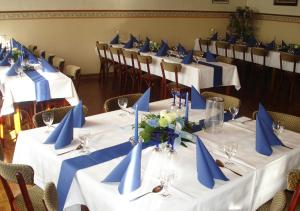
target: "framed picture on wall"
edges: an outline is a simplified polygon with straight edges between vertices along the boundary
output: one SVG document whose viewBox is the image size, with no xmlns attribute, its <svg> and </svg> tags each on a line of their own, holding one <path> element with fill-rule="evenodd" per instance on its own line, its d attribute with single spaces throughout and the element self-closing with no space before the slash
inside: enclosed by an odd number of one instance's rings
<svg viewBox="0 0 300 211">
<path fill-rule="evenodd" d="M 280 5 L 293 6 L 297 6 L 298 0 L 274 0 L 274 5 Z"/>
<path fill-rule="evenodd" d="M 229 0 L 212 0 L 212 3 L 215 4 L 228 4 L 229 2 Z"/>
</svg>

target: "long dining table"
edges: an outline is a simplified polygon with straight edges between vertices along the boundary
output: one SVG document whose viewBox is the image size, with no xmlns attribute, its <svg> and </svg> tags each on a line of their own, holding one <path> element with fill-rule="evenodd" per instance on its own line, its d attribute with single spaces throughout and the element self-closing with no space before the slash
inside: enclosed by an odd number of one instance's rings
<svg viewBox="0 0 300 211">
<path fill-rule="evenodd" d="M 114 211 L 125 210 L 153 211 L 164 210 L 184 211 L 201 210 L 255 210 L 264 203 L 272 198 L 277 191 L 285 189 L 287 172 L 293 168 L 300 168 L 300 134 L 289 130 L 284 130 L 279 136 L 283 143 L 293 149 L 282 147 L 273 147 L 273 153 L 270 157 L 260 154 L 255 150 L 255 120 L 250 120 L 246 117 L 241 117 L 233 121 L 224 122 L 221 132 L 213 133 L 203 130 L 193 133 L 199 136 L 214 159 L 225 161 L 226 157 L 222 146 L 233 143 L 238 143 L 238 150 L 231 163 L 228 167 L 242 175 L 242 177 L 224 168 L 220 168 L 230 181 L 215 180 L 215 185 L 212 190 L 203 185 L 197 180 L 196 159 L 196 144 L 187 142 L 187 147 L 175 146 L 175 153 L 170 157 L 166 158 L 163 153 L 155 151 L 152 146 L 142 151 L 142 159 L 141 172 L 142 178 L 141 187 L 130 194 L 120 195 L 118 191 L 118 183 L 105 184 L 101 182 L 124 157 L 120 157 L 77 171 L 67 196 L 64 210 L 80 210 L 80 204 L 86 205 L 91 211 L 106 210 Z M 49 135 L 46 126 L 25 131 L 21 131 L 17 140 L 13 159 L 13 163 L 26 164 L 33 167 L 35 174 L 34 180 L 37 185 L 44 187 L 46 183 L 52 181 L 57 185 L 63 160 L 83 155 L 77 150 L 61 155 L 57 154 L 77 147 L 79 143 L 75 135 L 72 144 L 63 149 L 55 150 L 53 145 L 42 144 Z M 117 145 L 128 141 L 133 134 L 134 115 L 121 110 L 86 117 L 86 122 L 83 128 L 90 130 L 89 145 L 90 152 Z M 168 197 L 164 197 L 159 193 L 153 193 L 133 201 L 130 200 L 150 190 L 160 184 L 160 175 L 162 171 L 173 172 L 173 179 L 170 184 Z M 150 103 L 150 113 L 158 113 L 164 109 L 169 109 L 172 101 L 171 99 Z M 190 109 L 189 120 L 196 122 L 205 117 L 205 110 L 198 110 Z M 139 119 L 143 118 L 144 112 L 139 112 Z M 74 129 L 74 135 L 79 131 L 82 129 Z"/>
<path fill-rule="evenodd" d="M 150 65 L 150 73 L 157 76 L 162 77 L 162 73 L 160 64 L 162 60 L 173 63 L 180 63 L 182 66 L 181 72 L 178 73 L 178 81 L 179 83 L 189 87 L 193 86 L 199 91 L 201 89 L 214 87 L 214 72 L 213 67 L 209 66 L 209 64 L 217 65 L 222 67 L 222 86 L 234 86 L 236 90 L 240 90 L 241 86 L 237 69 L 235 65 L 228 64 L 220 62 L 207 62 L 208 65 L 202 64 L 193 63 L 189 64 L 181 64 L 182 59 L 170 56 L 156 56 L 156 53 L 152 52 L 144 53 L 140 52 L 141 55 L 148 55 L 152 57 L 152 62 Z M 165 72 L 166 79 L 171 81 L 175 81 L 175 74 L 171 72 Z M 147 67 L 145 64 L 141 64 L 141 70 L 147 72 Z M 131 66 L 131 62 L 130 58 L 126 58 L 126 64 Z M 121 44 L 115 44 L 111 46 L 121 48 L 124 46 Z M 112 59 L 109 50 L 105 53 L 109 59 Z M 131 49 L 127 49 L 125 50 L 140 51 L 136 47 Z M 117 55 L 113 55 L 114 61 L 118 61 Z M 104 51 L 100 49 L 100 53 L 104 58 Z M 135 67 L 138 68 L 137 60 L 135 60 Z M 206 63 L 205 59 L 199 59 L 203 62 Z M 124 64 L 123 58 L 121 58 L 121 63 Z"/>
</svg>

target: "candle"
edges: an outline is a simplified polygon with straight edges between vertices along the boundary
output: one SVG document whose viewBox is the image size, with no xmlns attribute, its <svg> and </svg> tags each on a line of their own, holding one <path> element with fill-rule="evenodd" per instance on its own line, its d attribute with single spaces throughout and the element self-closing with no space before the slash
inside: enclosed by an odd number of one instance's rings
<svg viewBox="0 0 300 211">
<path fill-rule="evenodd" d="M 135 143 L 138 143 L 138 104 L 136 105 L 135 114 L 135 120 L 134 135 L 134 139 Z"/>
<path fill-rule="evenodd" d="M 188 121 L 189 109 L 189 94 L 187 91 L 186 95 L 185 102 L 186 111 L 185 109 L 185 123 L 189 122 Z"/>
</svg>

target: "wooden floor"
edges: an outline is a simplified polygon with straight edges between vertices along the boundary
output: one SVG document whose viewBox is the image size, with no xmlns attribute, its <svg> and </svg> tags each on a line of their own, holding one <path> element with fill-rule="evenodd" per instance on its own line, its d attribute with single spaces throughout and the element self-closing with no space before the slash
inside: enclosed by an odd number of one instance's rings
<svg viewBox="0 0 300 211">
<path fill-rule="evenodd" d="M 287 99 L 287 88 L 283 87 L 279 93 L 273 93 L 263 86 L 259 86 L 254 83 L 246 83 L 242 82 L 242 89 L 238 91 L 233 88 L 231 94 L 240 98 L 242 102 L 242 105 L 240 109 L 240 114 L 246 116 L 251 117 L 253 111 L 257 110 L 259 102 L 262 102 L 268 110 L 283 112 L 300 116 L 300 83 L 296 88 L 293 102 L 289 103 Z M 118 85 L 118 81 L 111 76 L 100 82 L 97 78 L 87 77 L 82 79 L 80 85 L 78 92 L 80 97 L 89 110 L 88 115 L 98 114 L 103 112 L 103 105 L 105 100 L 111 97 L 118 96 L 118 95 L 128 93 L 128 91 Z M 9 211 L 10 209 L 3 188 L 0 183 L 0 211 Z M 5 154 L 7 162 L 11 162 L 14 150 L 14 142 L 9 142 L 5 144 Z M 159 100 L 160 87 L 155 87 L 151 92 L 151 101 Z M 225 88 L 221 87 L 222 88 L 208 89 L 210 91 L 225 93 Z"/>
</svg>

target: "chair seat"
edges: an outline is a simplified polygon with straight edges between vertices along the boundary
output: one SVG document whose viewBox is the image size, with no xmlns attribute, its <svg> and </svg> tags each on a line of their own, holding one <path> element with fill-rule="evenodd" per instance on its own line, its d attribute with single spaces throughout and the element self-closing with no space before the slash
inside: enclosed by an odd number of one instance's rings
<svg viewBox="0 0 300 211">
<path fill-rule="evenodd" d="M 44 205 L 42 199 L 44 195 L 44 191 L 36 185 L 28 189 L 28 193 L 32 203 L 34 210 L 36 210 L 41 211 L 46 210 Z M 27 211 L 23 197 L 21 193 L 15 197 L 15 201 L 14 202 L 18 209 L 22 211 Z"/>
</svg>

